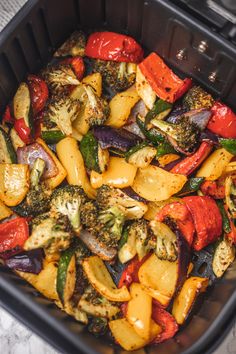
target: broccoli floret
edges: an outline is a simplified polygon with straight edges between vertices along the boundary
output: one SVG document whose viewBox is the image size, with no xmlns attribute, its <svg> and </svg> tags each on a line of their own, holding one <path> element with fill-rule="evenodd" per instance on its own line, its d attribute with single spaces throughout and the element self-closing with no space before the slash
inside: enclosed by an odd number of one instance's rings
<svg viewBox="0 0 236 354">
<path fill-rule="evenodd" d="M 32 231 L 30 236 L 27 240 L 24 245 L 24 250 L 30 250 L 40 248 L 45 248 L 48 254 L 51 254 L 62 251 L 68 248 L 70 244 L 71 240 L 73 236 L 73 231 L 70 223 L 68 217 L 59 213 L 50 212 L 50 213 L 43 214 L 37 217 L 32 220 Z"/>
<path fill-rule="evenodd" d="M 49 66 L 44 70 L 42 72 L 42 76 L 46 82 L 50 90 L 53 94 L 58 93 L 60 93 L 65 90 L 66 87 L 79 85 L 80 83 L 70 65 L 64 64 L 59 64 L 61 65 Z"/>
<path fill-rule="evenodd" d="M 104 225 L 103 228 L 108 229 L 111 234 L 117 239 L 117 241 L 121 238 L 122 230 L 125 219 L 124 215 L 124 211 L 122 207 L 117 205 L 118 206 L 113 206 L 107 209 L 100 212 L 99 217 L 98 217 L 100 222 Z"/>
<path fill-rule="evenodd" d="M 34 216 L 45 212 L 50 209 L 50 201 L 52 192 L 44 183 L 40 183 L 40 180 L 45 168 L 45 162 L 41 158 L 37 158 L 34 163 L 30 176 L 30 189 L 25 198 L 21 203 L 13 208 L 15 212 L 21 216 L 30 216 L 28 215 Z"/>
<path fill-rule="evenodd" d="M 94 72 L 100 72 L 102 76 L 104 84 L 108 86 L 115 91 L 123 91 L 127 89 L 134 84 L 136 76 L 136 64 L 130 63 L 120 62 L 122 63 L 112 61 L 94 60 Z"/>
<path fill-rule="evenodd" d="M 195 124 L 190 122 L 189 118 L 184 115 L 179 119 L 177 124 L 169 123 L 165 121 L 154 119 L 150 122 L 157 128 L 162 132 L 165 133 L 170 142 L 176 150 L 181 152 L 185 154 L 189 154 L 193 153 L 196 149 L 198 145 L 200 136 L 200 130 Z"/>
<path fill-rule="evenodd" d="M 86 202 L 87 198 L 82 188 L 78 186 L 72 185 L 67 185 L 67 186 L 59 188 L 54 191 L 52 195 L 51 202 L 51 210 L 62 214 L 67 216 L 72 226 L 75 231 L 79 231 L 80 227 L 80 210 L 82 205 Z"/>
<path fill-rule="evenodd" d="M 154 236 L 152 230 L 148 226 L 148 222 L 143 219 L 139 219 L 141 220 L 136 220 L 129 225 L 128 226 L 123 233 L 122 237 L 119 244 L 120 250 L 119 248 L 118 256 L 121 263 L 125 263 L 132 259 L 137 254 L 140 261 L 151 249 L 154 249 L 156 244 Z"/>
<path fill-rule="evenodd" d="M 80 108 L 81 106 L 79 100 L 74 100 L 68 97 L 67 95 L 63 94 L 64 95 L 53 96 L 49 102 L 43 114 L 43 126 L 48 129 L 56 128 L 66 135 L 72 135 L 72 122 L 78 117 Z"/>
<path fill-rule="evenodd" d="M 88 201 L 81 209 L 81 222 L 84 227 L 99 240 L 109 247 L 117 246 L 122 233 L 122 229 L 125 219 L 124 211 L 122 207 L 118 206 L 114 206 L 106 209 L 101 210 L 95 201 Z"/>
<path fill-rule="evenodd" d="M 99 208 L 103 209 L 107 209 L 109 207 L 116 205 L 120 206 L 124 208 L 124 212 L 127 219 L 138 219 L 142 217 L 145 213 L 147 210 L 147 206 L 144 202 L 138 201 L 132 198 L 122 191 L 122 190 L 105 185 L 103 185 L 103 186 L 99 188 L 97 194 L 97 198 L 96 198 Z"/>
<path fill-rule="evenodd" d="M 85 54 L 86 39 L 85 34 L 81 31 L 76 31 L 72 33 L 72 34 L 66 42 L 65 41 L 59 49 L 58 49 L 54 55 L 55 57 L 70 56 L 84 56 Z"/>
<path fill-rule="evenodd" d="M 204 108 L 208 109 L 212 107 L 214 103 L 214 100 L 210 94 L 205 91 L 199 86 L 193 86 L 187 93 L 184 98 L 183 101 L 183 106 L 190 110 Z"/>
<path fill-rule="evenodd" d="M 150 225 L 151 229 L 156 238 L 156 243 L 155 252 L 158 258 L 172 262 L 176 261 L 178 256 L 178 251 L 177 238 L 175 234 L 170 228 L 170 227 L 163 223 L 159 222 L 155 220 L 151 220 Z"/>
<path fill-rule="evenodd" d="M 86 115 L 86 119 L 90 127 L 97 125 L 101 125 L 105 123 L 105 122 L 109 116 L 110 110 L 109 106 L 106 100 L 97 96 L 95 92 L 91 86 L 87 85 L 83 85 L 87 95 L 87 101 L 85 104 Z"/>
</svg>

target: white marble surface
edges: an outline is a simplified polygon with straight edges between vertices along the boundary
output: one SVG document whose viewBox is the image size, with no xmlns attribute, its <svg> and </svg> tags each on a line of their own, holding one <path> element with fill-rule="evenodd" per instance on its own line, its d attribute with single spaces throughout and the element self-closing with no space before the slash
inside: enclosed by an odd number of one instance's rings
<svg viewBox="0 0 236 354">
<path fill-rule="evenodd" d="M 24 326 L 21 324 L 4 310 L 0 307 L 0 354 L 59 354 L 58 352 Z M 27 0 L 0 0 L 0 30 L 4 27 L 11 18 L 26 1 Z M 233 329 L 230 332 L 222 344 L 214 354 L 236 354 L 236 322 Z"/>
</svg>

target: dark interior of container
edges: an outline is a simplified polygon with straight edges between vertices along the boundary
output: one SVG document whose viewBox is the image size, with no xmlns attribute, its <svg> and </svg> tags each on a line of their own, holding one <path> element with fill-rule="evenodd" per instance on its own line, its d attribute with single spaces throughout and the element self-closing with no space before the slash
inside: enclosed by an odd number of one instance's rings
<svg viewBox="0 0 236 354">
<path fill-rule="evenodd" d="M 133 36 L 149 51 L 155 51 L 164 58 L 166 62 L 185 76 L 191 76 L 200 84 L 236 110 L 236 47 L 226 38 L 218 34 L 216 29 L 200 22 L 173 4 L 173 2 L 161 0 L 66 0 L 30 0 L 0 35 L 0 110 L 3 110 L 7 102 L 11 99 L 19 84 L 29 72 L 36 73 L 49 61 L 55 49 L 77 28 L 89 30 L 106 28 L 118 32 L 128 33 Z M 72 354 L 81 352 L 109 354 L 126 353 L 105 339 L 98 339 L 88 333 L 83 326 L 65 314 L 49 301 L 36 293 L 34 289 L 1 265 L 0 290 L 0 303 L 19 319 L 63 352 Z M 178 334 L 172 339 L 162 344 L 137 351 L 134 353 L 184 354 L 209 353 L 215 348 L 226 333 L 233 321 L 236 308 L 236 263 L 234 263 L 221 280 L 217 281 L 207 294 L 201 306 Z M 207 44 L 204 52 L 199 52 L 199 45 L 203 41 Z M 184 57 L 181 61 L 177 54 L 184 49 Z M 215 82 L 212 81 L 212 73 L 215 73 Z"/>
</svg>

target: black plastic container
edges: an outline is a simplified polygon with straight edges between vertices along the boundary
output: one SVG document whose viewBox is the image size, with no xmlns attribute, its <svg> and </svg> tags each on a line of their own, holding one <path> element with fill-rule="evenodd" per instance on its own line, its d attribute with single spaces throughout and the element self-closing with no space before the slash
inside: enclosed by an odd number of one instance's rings
<svg viewBox="0 0 236 354">
<path fill-rule="evenodd" d="M 4 108 L 5 104 L 10 100 L 19 84 L 29 72 L 36 72 L 47 63 L 53 52 L 70 34 L 75 28 L 90 29 L 99 29 L 104 28 L 129 34 L 137 38 L 148 51 L 155 50 L 172 66 L 182 73 L 192 77 L 216 96 L 221 98 L 236 110 L 236 48 L 230 39 L 219 34 L 224 25 L 220 28 L 208 21 L 203 24 L 183 8 L 178 7 L 168 0 L 66 0 L 30 0 L 4 30 L 0 35 L 0 111 Z M 62 352 L 71 354 L 78 353 L 100 353 L 104 354 L 123 353 L 125 352 L 113 345 L 104 338 L 98 339 L 88 333 L 83 326 L 59 310 L 51 302 L 35 292 L 34 288 L 5 268 L 0 265 L 0 302 L 3 307 Z M 214 287 L 207 292 L 205 300 L 190 320 L 173 339 L 154 347 L 148 347 L 135 353 L 183 354 L 210 353 L 217 347 L 231 326 L 235 317 L 236 303 L 236 263 L 234 263 L 222 279 L 215 283 Z"/>
</svg>

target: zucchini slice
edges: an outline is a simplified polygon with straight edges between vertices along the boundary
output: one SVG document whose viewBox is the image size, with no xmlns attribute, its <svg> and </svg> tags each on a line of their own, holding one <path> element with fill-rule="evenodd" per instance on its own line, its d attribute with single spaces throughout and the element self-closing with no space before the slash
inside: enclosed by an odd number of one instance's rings
<svg viewBox="0 0 236 354">
<path fill-rule="evenodd" d="M 15 151 L 17 151 L 18 148 L 26 146 L 25 145 L 25 144 L 21 139 L 14 128 L 13 127 L 10 131 L 10 135 L 11 141 Z"/>
<path fill-rule="evenodd" d="M 90 296 L 90 294 L 94 292 L 92 288 L 89 286 L 84 293 L 79 301 L 78 306 L 78 308 L 89 315 L 91 315 L 97 317 L 103 317 L 111 319 L 112 318 L 119 312 L 120 312 L 120 308 L 119 307 L 115 305 L 104 297 L 100 297 L 102 296 L 100 294 L 96 294 L 96 297 Z"/>
<path fill-rule="evenodd" d="M 15 119 L 19 119 L 23 118 L 27 127 L 29 127 L 32 133 L 34 129 L 33 120 L 33 114 L 31 105 L 31 101 L 29 88 L 27 84 L 23 82 L 24 83 L 21 83 L 13 99 L 13 107 L 14 115 Z"/>
<path fill-rule="evenodd" d="M 8 135 L 1 126 L 0 128 L 0 163 L 17 163 L 17 159 L 15 151 L 12 144 L 11 140 Z"/>
<path fill-rule="evenodd" d="M 57 129 L 45 130 L 42 126 L 41 135 L 42 139 L 48 144 L 56 144 L 65 137 L 65 133 L 64 135 L 63 132 Z"/>
<path fill-rule="evenodd" d="M 145 117 L 145 126 L 147 126 L 151 121 L 154 118 L 162 120 L 163 119 L 169 114 L 173 106 L 172 104 L 161 99 L 157 99 L 153 107 L 147 114 Z"/>
<path fill-rule="evenodd" d="M 156 148 L 148 145 L 146 144 L 148 143 L 144 142 L 133 147 L 126 153 L 126 161 L 131 164 L 139 168 L 144 168 L 148 166 L 156 155 Z"/>
<path fill-rule="evenodd" d="M 139 114 L 138 113 L 136 120 L 136 122 L 144 136 L 151 142 L 156 145 L 157 145 L 162 142 L 166 140 L 165 139 L 164 135 L 155 128 L 152 128 L 148 130 L 145 126 L 145 122 L 143 117 Z"/>
<path fill-rule="evenodd" d="M 72 296 L 74 292 L 76 280 L 76 269 L 75 250 L 73 249 L 66 249 L 61 255 L 58 266 L 57 279 L 56 287 L 58 295 L 62 303 L 63 304 L 69 301 Z"/>
<path fill-rule="evenodd" d="M 235 258 L 235 249 L 234 245 L 231 245 L 229 241 L 225 238 L 221 241 L 220 241 L 215 250 L 214 257 L 213 256 L 212 266 L 214 274 L 218 277 L 221 277 L 230 265 L 231 265 Z"/>
<path fill-rule="evenodd" d="M 99 173 L 103 173 L 107 168 L 109 159 L 109 153 L 107 149 L 101 149 L 101 148 L 97 140 L 94 136 L 92 132 L 90 131 L 83 137 L 80 143 L 80 150 L 84 160 L 85 165 L 88 169 L 93 170 Z"/>
</svg>

